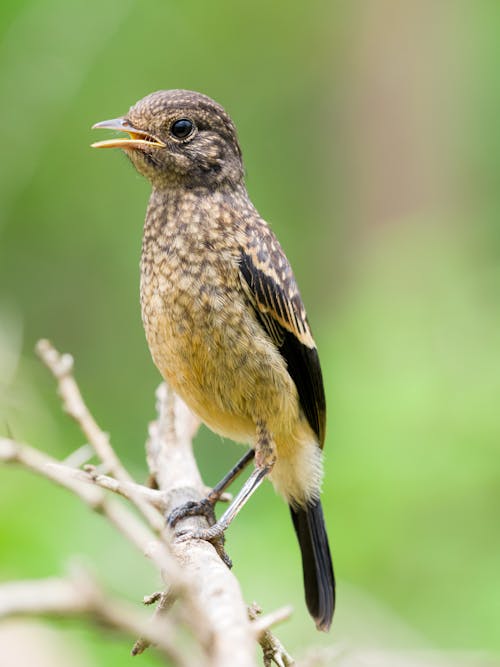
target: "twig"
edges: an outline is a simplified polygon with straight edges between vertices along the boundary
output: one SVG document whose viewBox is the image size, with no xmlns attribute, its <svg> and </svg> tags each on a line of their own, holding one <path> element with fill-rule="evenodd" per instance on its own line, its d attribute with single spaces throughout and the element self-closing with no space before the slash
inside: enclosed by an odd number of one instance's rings
<svg viewBox="0 0 500 667">
<path fill-rule="evenodd" d="M 73 418 L 87 438 L 99 458 L 106 466 L 108 471 L 117 479 L 124 481 L 133 481 L 116 454 L 110 443 L 109 435 L 101 430 L 86 405 L 73 375 L 74 360 L 70 354 L 60 354 L 47 339 L 41 339 L 36 346 L 36 351 L 39 357 L 52 374 L 58 384 L 58 391 L 63 403 L 64 408 L 68 415 Z"/>
<path fill-rule="evenodd" d="M 85 503 L 95 510 L 98 509 L 104 497 L 102 491 L 96 488 L 93 488 L 69 476 L 63 481 L 50 467 L 58 462 L 48 455 L 28 445 L 6 438 L 0 438 L 0 461 L 7 463 L 15 463 L 20 464 L 34 472 L 43 476 L 47 477 L 70 490 L 74 493 Z"/>
<path fill-rule="evenodd" d="M 86 443 L 74 451 L 61 462 L 70 467 L 74 468 L 78 468 L 88 463 L 88 462 L 95 454 L 93 448 L 87 443 Z"/>
<path fill-rule="evenodd" d="M 86 437 L 98 457 L 103 463 L 106 469 L 110 473 L 118 480 L 124 483 L 135 483 L 123 465 L 110 443 L 109 435 L 101 430 L 85 403 L 73 375 L 74 360 L 70 354 L 60 354 L 47 339 L 41 339 L 36 346 L 36 352 L 58 383 L 58 392 L 62 400 L 64 409 L 70 417 L 74 419 Z M 164 524 L 154 508 L 145 502 L 140 494 L 135 494 L 129 486 L 129 497 L 156 532 L 160 533 Z"/>
<path fill-rule="evenodd" d="M 107 475 L 99 473 L 96 467 L 88 464 L 84 466 L 83 470 L 69 467 L 63 464 L 54 464 L 58 468 L 63 468 L 68 474 L 81 481 L 90 483 L 117 494 L 131 501 L 139 497 L 152 505 L 163 513 L 165 506 L 164 494 L 158 490 L 149 488 L 137 483 L 121 481 Z M 160 532 L 163 530 L 165 523 L 164 519 L 158 514 L 158 521 L 155 519 L 153 528 Z"/>
<path fill-rule="evenodd" d="M 293 608 L 290 606 L 285 606 L 270 613 L 263 616 L 256 617 L 252 624 L 253 630 L 257 638 L 261 637 L 270 628 L 289 619 L 293 612 Z"/>
<path fill-rule="evenodd" d="M 169 619 L 162 619 L 162 624 L 147 622 L 131 605 L 116 600 L 107 592 L 102 591 L 88 573 L 81 569 L 67 577 L 22 581 L 0 585 L 0 618 L 19 615 L 87 616 L 124 633 L 130 636 L 141 634 L 178 667 L 187 667 L 191 663 L 179 651 L 174 641 L 175 629 Z"/>
<path fill-rule="evenodd" d="M 157 600 L 158 604 L 153 615 L 153 621 L 159 622 L 170 610 L 175 600 L 174 595 L 167 593 L 156 593 L 151 596 L 147 596 L 144 600 L 144 604 L 151 604 Z M 138 655 L 144 652 L 151 644 L 150 640 L 145 636 L 141 636 L 135 643 L 132 649 L 132 655 Z"/>
<path fill-rule="evenodd" d="M 107 497 L 102 489 L 85 483 L 74 478 L 74 471 L 60 464 L 51 457 L 28 445 L 0 437 L 0 461 L 7 463 L 18 463 L 39 474 L 46 477 L 76 494 L 82 501 L 95 511 L 103 515 L 133 544 L 143 553 L 151 557 L 159 569 L 167 573 L 169 578 L 181 581 L 183 578 L 179 567 L 164 545 L 159 543 L 154 534 L 131 512 L 121 504 Z"/>
<path fill-rule="evenodd" d="M 248 609 L 249 618 L 252 620 L 252 628 L 260 644 L 263 651 L 263 658 L 265 667 L 270 667 L 273 661 L 278 667 L 288 667 L 295 664 L 295 662 L 278 638 L 269 631 L 269 628 L 289 618 L 293 611 L 292 607 L 289 606 L 279 609 L 264 616 L 260 616 L 262 609 L 254 602 Z"/>
</svg>

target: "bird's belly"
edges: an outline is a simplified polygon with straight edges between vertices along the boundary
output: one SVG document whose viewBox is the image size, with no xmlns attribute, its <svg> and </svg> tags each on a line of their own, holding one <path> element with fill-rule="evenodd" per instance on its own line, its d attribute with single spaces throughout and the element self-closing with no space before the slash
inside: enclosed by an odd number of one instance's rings
<svg viewBox="0 0 500 667">
<path fill-rule="evenodd" d="M 225 290 L 206 301 L 201 296 L 190 293 L 188 299 L 185 294 L 164 295 L 156 301 L 156 307 L 143 315 L 149 345 L 154 361 L 164 378 L 198 416 L 215 432 L 241 442 L 253 442 L 256 421 L 264 420 L 273 434 L 292 433 L 299 414 L 297 392 L 279 352 L 264 332 L 237 290 Z"/>
</svg>

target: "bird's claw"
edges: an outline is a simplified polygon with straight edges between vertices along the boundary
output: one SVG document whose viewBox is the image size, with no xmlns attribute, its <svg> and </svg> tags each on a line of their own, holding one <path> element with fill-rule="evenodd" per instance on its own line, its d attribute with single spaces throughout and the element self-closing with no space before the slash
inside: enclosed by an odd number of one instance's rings
<svg viewBox="0 0 500 667">
<path fill-rule="evenodd" d="M 208 541 L 212 544 L 220 558 L 230 570 L 232 567 L 232 561 L 226 552 L 224 547 L 225 541 L 224 529 L 216 524 L 207 529 L 192 530 L 188 529 L 177 531 L 175 533 L 175 540 L 178 542 L 184 542 L 191 539 Z"/>
<path fill-rule="evenodd" d="M 179 521 L 185 518 L 195 516 L 204 516 L 212 527 L 215 522 L 215 514 L 213 505 L 207 498 L 200 501 L 189 501 L 174 509 L 167 517 L 167 523 L 170 528 L 173 529 Z M 182 531 L 178 534 L 181 534 L 185 531 Z"/>
<path fill-rule="evenodd" d="M 184 542 L 189 540 L 190 539 L 196 539 L 196 537 L 193 533 L 193 531 L 189 530 L 185 529 L 187 530 L 176 531 L 175 534 L 175 538 L 176 542 Z"/>
<path fill-rule="evenodd" d="M 218 554 L 225 564 L 231 569 L 232 563 L 224 548 L 225 539 L 224 534 L 224 527 L 216 523 L 214 508 L 214 503 L 209 499 L 205 498 L 200 501 L 189 501 L 174 509 L 167 517 L 167 523 L 170 528 L 174 529 L 177 523 L 184 518 L 196 516 L 205 516 L 210 527 L 203 529 L 183 529 L 175 531 L 175 538 L 177 542 L 183 542 L 193 539 L 204 540 L 212 543 Z"/>
</svg>

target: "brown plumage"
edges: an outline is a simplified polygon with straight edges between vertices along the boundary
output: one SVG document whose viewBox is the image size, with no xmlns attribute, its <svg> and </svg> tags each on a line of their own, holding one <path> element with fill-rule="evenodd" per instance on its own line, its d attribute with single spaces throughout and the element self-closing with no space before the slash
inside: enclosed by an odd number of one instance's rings
<svg viewBox="0 0 500 667">
<path fill-rule="evenodd" d="M 334 577 L 319 495 L 322 472 L 321 453 L 325 436 L 325 399 L 318 355 L 292 269 L 275 236 L 251 203 L 245 187 L 241 154 L 234 125 L 222 107 L 208 97 L 191 91 L 174 90 L 154 92 L 133 106 L 125 117 L 96 125 L 127 132 L 131 138 L 106 140 L 95 147 L 122 147 L 139 172 L 149 179 L 153 188 L 146 215 L 141 262 L 141 306 L 145 330 L 152 357 L 163 377 L 212 430 L 237 441 L 249 443 L 255 450 L 256 476 L 240 505 L 267 474 L 289 505 L 302 553 L 307 605 L 319 629 L 329 629 L 334 607 Z M 239 504 L 227 521 L 222 521 L 224 529 L 239 508 Z"/>
</svg>

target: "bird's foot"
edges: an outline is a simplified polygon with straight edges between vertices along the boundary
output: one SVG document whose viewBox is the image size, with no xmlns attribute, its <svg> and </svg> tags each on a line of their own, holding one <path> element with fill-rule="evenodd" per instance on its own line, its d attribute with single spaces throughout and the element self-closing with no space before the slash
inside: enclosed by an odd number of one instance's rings
<svg viewBox="0 0 500 667">
<path fill-rule="evenodd" d="M 174 529 L 177 523 L 184 518 L 196 516 L 204 516 L 211 527 L 214 525 L 216 521 L 214 509 L 214 503 L 206 498 L 199 501 L 189 501 L 178 507 L 173 509 L 167 518 L 167 523 L 170 528 Z"/>
<path fill-rule="evenodd" d="M 208 541 L 212 544 L 220 558 L 230 570 L 232 567 L 232 562 L 225 550 L 224 546 L 225 542 L 224 527 L 217 523 L 214 524 L 214 525 L 206 529 L 182 530 L 175 533 L 177 541 L 186 541 L 192 539 Z"/>
<path fill-rule="evenodd" d="M 175 531 L 176 540 L 181 541 L 186 541 L 190 539 L 198 539 L 208 541 L 213 545 L 222 561 L 226 564 L 230 570 L 232 567 L 232 562 L 224 548 L 225 539 L 224 534 L 224 527 L 216 522 L 214 508 L 214 502 L 210 499 L 206 498 L 200 501 L 190 501 L 174 509 L 169 515 L 167 519 L 167 523 L 173 530 L 179 521 L 187 517 L 200 516 L 204 516 L 211 527 L 204 529 L 188 529 Z"/>
</svg>

